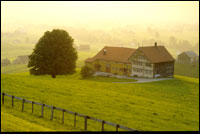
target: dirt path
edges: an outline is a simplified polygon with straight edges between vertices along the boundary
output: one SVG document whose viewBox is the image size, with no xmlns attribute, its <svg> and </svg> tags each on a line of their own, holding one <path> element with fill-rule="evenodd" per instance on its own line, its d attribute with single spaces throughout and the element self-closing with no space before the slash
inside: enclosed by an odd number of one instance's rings
<svg viewBox="0 0 200 134">
<path fill-rule="evenodd" d="M 141 83 L 152 82 L 165 80 L 175 79 L 173 78 L 153 78 L 155 79 L 151 78 L 133 78 L 138 81 L 134 82 L 113 82 L 116 83 Z"/>
</svg>

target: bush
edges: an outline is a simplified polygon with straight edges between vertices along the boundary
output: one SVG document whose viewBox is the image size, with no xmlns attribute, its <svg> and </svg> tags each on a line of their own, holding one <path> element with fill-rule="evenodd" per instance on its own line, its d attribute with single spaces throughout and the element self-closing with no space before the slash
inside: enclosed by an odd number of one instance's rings
<svg viewBox="0 0 200 134">
<path fill-rule="evenodd" d="M 83 66 L 81 69 L 80 75 L 81 73 L 82 78 L 91 77 L 94 73 L 91 68 L 87 66 Z"/>
</svg>

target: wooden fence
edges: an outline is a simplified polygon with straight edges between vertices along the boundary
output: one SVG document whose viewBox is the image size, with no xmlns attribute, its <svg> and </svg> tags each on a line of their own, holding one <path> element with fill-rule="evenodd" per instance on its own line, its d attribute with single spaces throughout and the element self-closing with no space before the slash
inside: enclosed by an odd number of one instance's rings
<svg viewBox="0 0 200 134">
<path fill-rule="evenodd" d="M 14 98 L 22 101 L 22 111 L 24 111 L 24 102 L 27 102 L 32 104 L 32 114 L 34 110 L 34 105 L 40 105 L 42 107 L 41 110 L 41 117 L 43 117 L 44 110 L 44 106 L 45 107 L 51 108 L 51 116 L 50 120 L 53 120 L 54 110 L 57 110 L 62 111 L 62 123 L 64 123 L 64 114 L 65 112 L 71 114 L 75 115 L 74 116 L 74 125 L 76 128 L 76 116 L 83 117 L 84 119 L 84 130 L 88 131 L 87 130 L 87 120 L 93 120 L 97 122 L 99 122 L 103 125 L 102 126 L 101 130 L 104 131 L 104 126 L 105 124 L 110 125 L 116 127 L 116 131 L 118 131 L 119 128 L 130 131 L 138 131 L 138 130 L 130 128 L 117 124 L 103 120 L 99 119 L 96 119 L 96 118 L 81 114 L 74 112 L 64 109 L 53 106 L 32 101 L 22 98 L 10 95 L 5 93 L 1 93 L 2 95 L 2 105 L 4 105 L 4 97 L 7 96 L 12 98 L 12 109 L 14 106 Z"/>
</svg>

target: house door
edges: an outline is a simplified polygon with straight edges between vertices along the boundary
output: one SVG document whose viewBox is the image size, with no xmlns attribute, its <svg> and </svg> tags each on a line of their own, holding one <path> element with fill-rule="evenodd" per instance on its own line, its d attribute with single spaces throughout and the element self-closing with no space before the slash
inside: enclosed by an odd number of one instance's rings
<svg viewBox="0 0 200 134">
<path fill-rule="evenodd" d="M 110 64 L 108 62 L 106 65 L 106 72 L 110 73 Z"/>
<path fill-rule="evenodd" d="M 124 68 L 123 70 L 123 74 L 126 75 L 127 75 L 128 69 Z"/>
</svg>

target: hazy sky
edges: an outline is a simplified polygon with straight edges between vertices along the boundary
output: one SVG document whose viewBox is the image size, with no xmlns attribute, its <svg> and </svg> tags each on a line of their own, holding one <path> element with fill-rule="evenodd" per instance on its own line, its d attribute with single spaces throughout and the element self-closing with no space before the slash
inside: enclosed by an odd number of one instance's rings
<svg viewBox="0 0 200 134">
<path fill-rule="evenodd" d="M 1 18 L 2 28 L 5 32 L 7 28 L 22 26 L 25 24 L 38 24 L 67 26 L 83 26 L 104 27 L 105 25 L 120 24 L 124 25 L 131 24 L 152 24 L 183 23 L 190 24 L 199 23 L 199 2 L 190 1 L 170 2 L 162 1 L 158 2 L 150 1 L 151 2 L 143 1 L 142 2 L 136 1 L 124 1 L 126 2 L 118 1 L 108 1 L 110 2 L 102 1 L 92 1 L 94 2 L 86 1 L 61 1 L 57 2 L 53 1 L 44 2 L 30 2 L 26 1 L 20 2 L 14 1 L 2 1 L 1 4 Z"/>
</svg>

